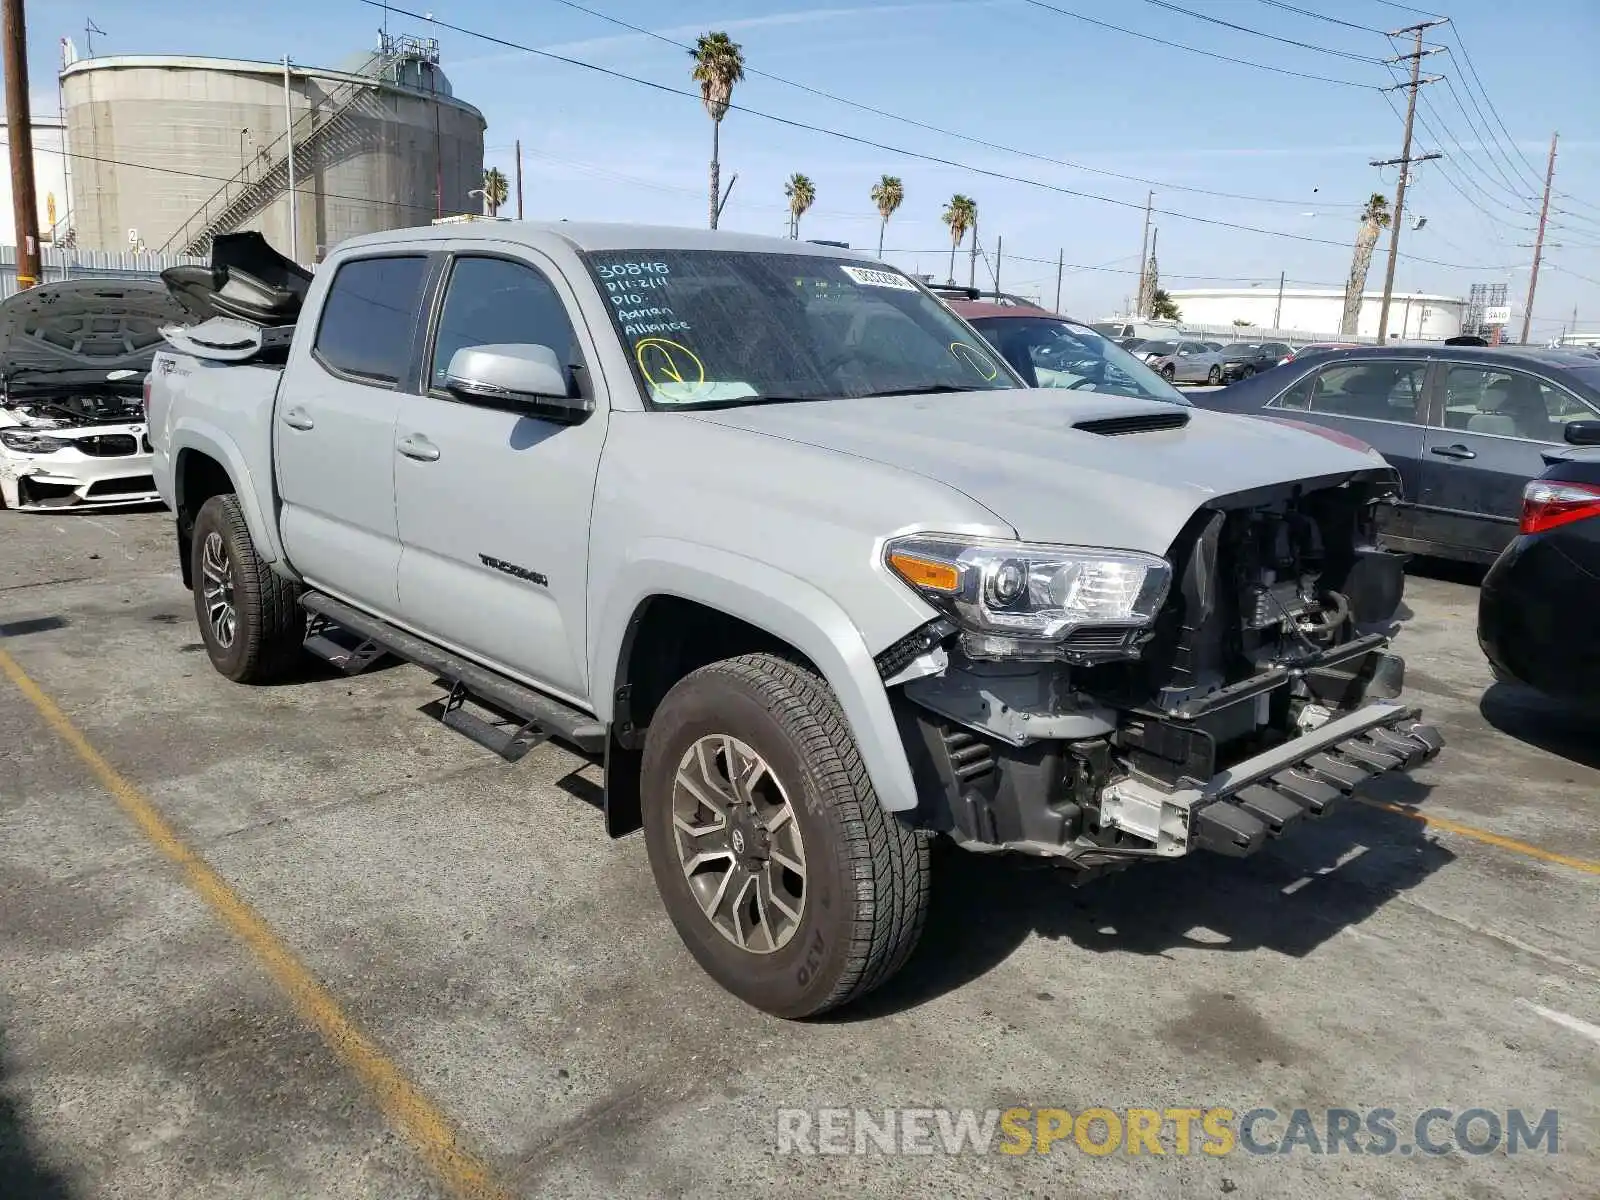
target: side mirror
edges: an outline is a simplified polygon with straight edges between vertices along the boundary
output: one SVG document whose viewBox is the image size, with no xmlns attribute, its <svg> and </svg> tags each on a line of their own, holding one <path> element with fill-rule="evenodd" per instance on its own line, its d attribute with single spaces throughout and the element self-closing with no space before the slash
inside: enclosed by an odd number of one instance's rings
<svg viewBox="0 0 1600 1200">
<path fill-rule="evenodd" d="M 454 353 L 447 368 L 445 388 L 465 399 L 504 406 L 530 409 L 546 419 L 574 423 L 584 420 L 592 409 L 592 402 L 574 394 L 565 369 L 553 349 L 539 344 L 495 344 L 462 348 Z"/>
<path fill-rule="evenodd" d="M 1600 420 L 1590 420 L 1569 421 L 1565 426 L 1564 437 L 1566 442 L 1573 445 L 1588 446 L 1600 445 Z"/>
</svg>

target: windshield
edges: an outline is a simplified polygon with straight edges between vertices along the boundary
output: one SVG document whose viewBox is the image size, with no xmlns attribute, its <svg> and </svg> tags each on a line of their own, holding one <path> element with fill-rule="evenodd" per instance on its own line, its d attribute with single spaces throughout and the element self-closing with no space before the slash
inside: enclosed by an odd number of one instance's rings
<svg viewBox="0 0 1600 1200">
<path fill-rule="evenodd" d="M 1153 341 L 1145 341 L 1138 344 L 1134 349 L 1134 353 L 1141 355 L 1155 354 L 1163 356 L 1172 354 L 1176 348 L 1176 344 L 1171 342 Z"/>
<path fill-rule="evenodd" d="M 683 250 L 617 250 L 585 254 L 610 304 L 612 319 L 630 355 L 652 408 L 685 408 L 933 392 L 1013 389 L 1021 383 L 938 301 L 898 271 L 850 260 L 802 254 Z"/>
<path fill-rule="evenodd" d="M 1090 328 L 1053 317 L 979 317 L 970 322 L 1030 387 L 1072 389 L 1187 405 L 1187 399 L 1141 361 Z"/>
</svg>

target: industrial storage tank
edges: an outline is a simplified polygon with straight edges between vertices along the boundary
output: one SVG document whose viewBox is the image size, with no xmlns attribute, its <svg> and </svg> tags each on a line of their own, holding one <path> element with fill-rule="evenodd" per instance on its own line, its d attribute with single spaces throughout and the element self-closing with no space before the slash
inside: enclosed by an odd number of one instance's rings
<svg viewBox="0 0 1600 1200">
<path fill-rule="evenodd" d="M 251 228 L 303 262 L 314 262 L 339 242 L 354 235 L 428 223 L 436 217 L 479 209 L 471 192 L 482 187 L 485 120 L 479 110 L 453 96 L 433 40 L 382 35 L 378 49 L 334 70 L 292 64 L 175 56 L 114 56 L 78 60 L 62 69 L 61 83 L 72 164 L 73 215 L 79 245 L 96 250 L 139 248 L 173 254 L 206 254 L 213 234 Z"/>
</svg>

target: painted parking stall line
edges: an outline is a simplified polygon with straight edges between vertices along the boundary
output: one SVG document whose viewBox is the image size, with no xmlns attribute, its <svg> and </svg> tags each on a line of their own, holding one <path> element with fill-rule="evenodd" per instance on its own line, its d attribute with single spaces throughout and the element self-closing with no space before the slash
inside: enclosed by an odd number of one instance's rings
<svg viewBox="0 0 1600 1200">
<path fill-rule="evenodd" d="M 4 649 L 0 649 L 0 670 L 74 752 L 145 839 L 180 869 L 187 884 L 226 926 L 237 935 L 302 1016 L 320 1035 L 339 1060 L 360 1079 L 392 1126 L 408 1139 L 453 1195 L 466 1200 L 510 1200 L 511 1195 L 495 1179 L 489 1168 L 466 1148 L 451 1119 L 428 1098 L 357 1024 L 276 932 L 199 854 L 192 850 L 151 801 L 104 758 L 53 701 Z"/>
</svg>

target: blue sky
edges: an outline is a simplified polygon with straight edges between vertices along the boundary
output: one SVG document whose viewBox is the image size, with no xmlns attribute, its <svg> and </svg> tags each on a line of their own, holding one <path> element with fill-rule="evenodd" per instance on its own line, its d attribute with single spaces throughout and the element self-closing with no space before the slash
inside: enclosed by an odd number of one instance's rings
<svg viewBox="0 0 1600 1200">
<path fill-rule="evenodd" d="M 927 124 L 1054 160 L 1154 181 L 1163 283 L 1173 289 L 1213 282 L 1274 287 L 1281 271 L 1294 283 L 1342 286 L 1358 204 L 1375 188 L 1393 194 L 1395 174 L 1367 164 L 1400 153 L 1401 121 L 1378 91 L 1290 77 L 1165 47 L 1014 0 L 582 0 L 585 7 L 686 43 L 702 30 L 724 29 L 743 46 L 749 67 Z M 1600 331 L 1600 93 L 1592 63 L 1600 25 L 1596 0 L 1456 0 L 1450 25 L 1428 40 L 1453 51 L 1426 59 L 1426 70 L 1452 80 L 1425 88 L 1418 150 L 1444 150 L 1448 163 L 1417 166 L 1406 204 L 1427 226 L 1404 231 L 1397 287 L 1462 295 L 1472 282 L 1507 282 L 1520 314 L 1536 214 L 1531 197 L 1554 129 L 1561 131 L 1554 227 L 1535 305 L 1535 334 L 1554 334 L 1577 306 L 1580 326 Z M 731 229 L 784 232 L 783 179 L 803 170 L 819 191 L 801 233 L 875 247 L 878 223 L 867 190 L 884 171 L 904 179 L 907 200 L 888 228 L 889 259 L 908 269 L 944 273 L 949 242 L 938 213 L 956 190 L 976 198 L 985 252 L 1002 236 L 1001 286 L 1055 295 L 1055 256 L 1090 270 L 1068 268 L 1063 307 L 1087 317 L 1118 310 L 1134 284 L 1147 184 L 994 149 L 860 111 L 759 76 L 738 87 L 734 103 L 957 164 L 934 163 L 733 111 L 723 125 L 723 179 L 739 174 L 722 223 Z M 703 224 L 711 124 L 696 99 L 673 96 L 390 12 L 390 31 L 437 35 L 456 93 L 486 113 L 486 163 L 511 172 L 513 142 L 522 139 L 527 215 Z M 29 0 L 34 94 L 47 92 L 62 34 L 82 43 L 86 8 L 106 34 L 95 38 L 96 53 L 168 52 L 333 64 L 374 44 L 383 13 L 357 0 L 277 0 L 273 4 L 208 5 L 205 24 L 194 21 L 195 5 L 164 0 Z M 407 7 L 441 21 L 688 91 L 686 52 L 552 0 L 512 5 L 481 0 L 418 0 Z M 1380 67 L 1223 28 L 1145 0 L 1050 0 L 1056 7 L 1249 62 L 1369 84 L 1392 82 Z M 1313 45 L 1379 58 L 1395 52 L 1381 36 L 1302 16 L 1265 0 L 1182 0 L 1181 7 Z M 1378 0 L 1298 1 L 1356 25 L 1392 29 L 1418 19 L 1417 10 Z M 1492 147 L 1477 120 L 1461 41 L 1511 137 Z M 1250 232 L 1183 218 L 1178 213 L 1272 231 Z M 1179 190 L 1179 186 L 1261 199 L 1237 199 Z M 1368 287 L 1382 286 L 1381 252 Z M 1410 261 L 1406 253 L 1470 269 Z M 1051 189 L 1094 193 L 1119 205 Z"/>
</svg>

